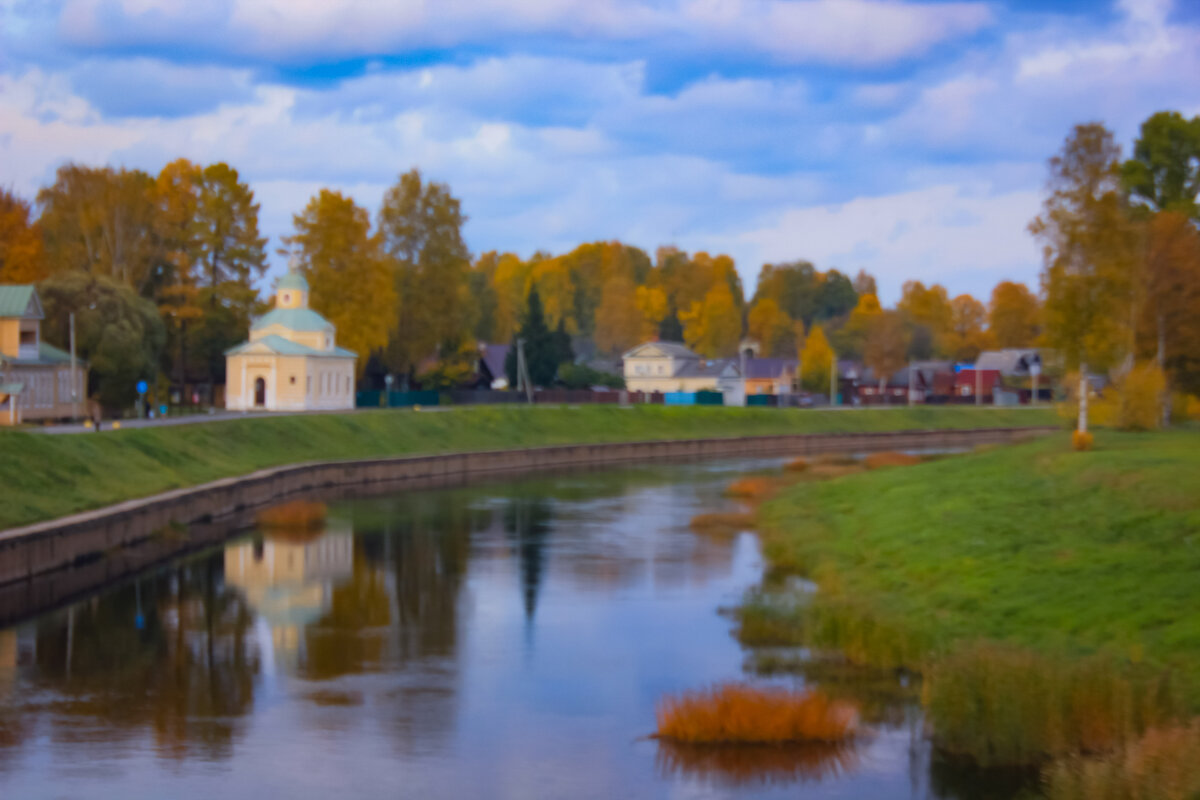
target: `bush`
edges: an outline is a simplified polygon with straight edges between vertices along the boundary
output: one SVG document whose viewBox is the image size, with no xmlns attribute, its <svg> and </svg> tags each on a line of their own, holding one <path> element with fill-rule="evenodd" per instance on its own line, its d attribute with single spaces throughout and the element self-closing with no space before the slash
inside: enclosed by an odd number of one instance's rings
<svg viewBox="0 0 1200 800">
<path fill-rule="evenodd" d="M 1100 797 L 1109 800 L 1189 800 L 1200 796 L 1200 723 L 1193 721 L 1190 725 L 1151 729 L 1142 738 L 1123 750 L 1103 758 L 1075 758 L 1059 762 L 1045 771 L 1045 783 L 1049 800 L 1093 800 Z"/>
<path fill-rule="evenodd" d="M 1155 363 L 1147 362 L 1135 366 L 1115 383 L 1117 407 L 1116 426 L 1122 430 L 1141 431 L 1154 430 L 1161 427 L 1162 413 L 1162 404 L 1166 387 L 1165 376 Z"/>
<path fill-rule="evenodd" d="M 606 372 L 600 371 L 583 364 L 565 363 L 559 366 L 558 379 L 567 389 L 589 389 L 595 386 L 601 386 L 612 389 L 625 389 L 625 382 L 622 376 Z"/>
<path fill-rule="evenodd" d="M 1076 451 L 1089 451 L 1093 448 L 1094 438 L 1093 433 L 1076 430 L 1072 434 L 1072 448 Z"/>
</svg>

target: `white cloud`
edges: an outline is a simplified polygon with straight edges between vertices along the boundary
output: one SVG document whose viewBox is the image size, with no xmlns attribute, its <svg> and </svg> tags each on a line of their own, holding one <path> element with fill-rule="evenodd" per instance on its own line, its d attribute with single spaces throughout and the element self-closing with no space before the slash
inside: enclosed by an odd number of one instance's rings
<svg viewBox="0 0 1200 800">
<path fill-rule="evenodd" d="M 1038 211 L 1041 198 L 1037 190 L 993 193 L 990 186 L 939 185 L 888 196 L 859 198 L 843 204 L 790 208 L 773 216 L 769 223 L 717 243 L 757 254 L 756 261 L 778 262 L 802 256 L 826 267 L 835 266 L 851 274 L 863 266 L 877 277 L 884 301 L 896 300 L 902 281 L 912 279 L 944 283 L 952 293 L 967 291 L 984 295 L 998 279 L 1009 278 L 1035 283 L 1039 261 L 1038 250 L 1025 228 Z"/>
<path fill-rule="evenodd" d="M 993 22 L 989 5 L 979 2 L 900 2 L 896 0 L 672 0 L 663 4 L 644 0 L 413 0 L 394 4 L 369 0 L 226 0 L 202 4 L 181 0 L 65 0 L 60 26 L 71 41 L 91 47 L 167 44 L 250 57 L 320 59 L 376 55 L 410 49 L 471 44 L 493 46 L 503 37 L 545 36 L 575 40 L 638 42 L 657 40 L 667 49 L 690 44 L 760 56 L 787 63 L 822 62 L 855 65 L 880 65 L 923 54 L 935 45 L 977 32 Z"/>
</svg>

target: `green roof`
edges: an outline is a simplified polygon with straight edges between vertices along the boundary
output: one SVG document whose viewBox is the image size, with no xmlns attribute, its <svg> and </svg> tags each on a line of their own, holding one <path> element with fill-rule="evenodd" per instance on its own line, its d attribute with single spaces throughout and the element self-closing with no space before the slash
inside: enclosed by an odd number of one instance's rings
<svg viewBox="0 0 1200 800">
<path fill-rule="evenodd" d="M 70 356 L 68 352 L 48 344 L 43 341 L 39 341 L 39 355 L 34 358 L 25 358 L 19 357 L 6 359 L 9 363 L 19 366 L 40 366 L 66 364 L 70 362 Z M 77 364 L 86 368 L 86 363 L 82 358 L 77 358 Z"/>
<path fill-rule="evenodd" d="M 26 317 L 32 301 L 35 296 L 35 288 L 31 285 L 0 285 L 0 317 L 8 318 L 19 317 Z M 41 317 L 40 308 L 37 308 L 36 317 Z"/>
<path fill-rule="evenodd" d="M 274 325 L 280 325 L 289 330 L 304 332 L 311 332 L 327 330 L 333 327 L 326 319 L 316 312 L 307 308 L 275 308 L 262 316 L 253 323 L 250 330 L 255 330 Z"/>
<path fill-rule="evenodd" d="M 246 342 L 226 351 L 226 355 L 237 355 L 248 351 L 257 346 L 266 346 L 272 353 L 287 356 L 331 357 L 356 358 L 357 354 L 344 348 L 336 347 L 330 350 L 321 350 L 288 340 L 280 336 L 272 334 L 253 341 Z"/>
<path fill-rule="evenodd" d="M 20 394 L 23 390 L 25 384 L 18 382 L 9 382 L 7 383 L 0 383 L 0 394 L 11 395 L 15 395 Z"/>
<path fill-rule="evenodd" d="M 302 274 L 296 271 L 289 270 L 276 286 L 277 290 L 297 290 L 307 292 L 309 291 L 309 286 Z"/>
</svg>

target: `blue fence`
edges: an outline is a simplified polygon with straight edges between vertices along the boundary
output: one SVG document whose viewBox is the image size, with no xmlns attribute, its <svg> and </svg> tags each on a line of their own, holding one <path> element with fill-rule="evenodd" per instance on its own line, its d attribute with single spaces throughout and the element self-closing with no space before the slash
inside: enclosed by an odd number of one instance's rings
<svg viewBox="0 0 1200 800">
<path fill-rule="evenodd" d="M 664 405 L 700 405 L 719 406 L 724 404 L 723 393 L 711 391 L 702 391 L 698 392 L 669 392 L 664 394 Z"/>
</svg>

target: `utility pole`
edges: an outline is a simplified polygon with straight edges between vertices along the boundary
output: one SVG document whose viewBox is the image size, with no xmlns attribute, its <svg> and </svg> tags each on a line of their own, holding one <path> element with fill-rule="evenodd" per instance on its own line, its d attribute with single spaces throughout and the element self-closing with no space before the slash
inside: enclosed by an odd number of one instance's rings
<svg viewBox="0 0 1200 800">
<path fill-rule="evenodd" d="M 831 359 L 830 378 L 830 405 L 834 406 L 838 404 L 837 379 L 837 359 L 835 353 Z"/>
<path fill-rule="evenodd" d="M 72 411 L 72 419 L 79 419 L 78 402 L 78 385 L 76 351 L 75 320 L 75 316 L 72 311 L 69 315 L 70 372 Z"/>
<path fill-rule="evenodd" d="M 914 406 L 915 379 L 915 369 L 913 364 L 910 360 L 908 367 L 908 406 Z"/>
<path fill-rule="evenodd" d="M 977 361 L 973 368 L 975 375 L 975 403 L 977 406 L 982 404 L 982 376 L 981 371 L 978 367 Z"/>
<path fill-rule="evenodd" d="M 523 338 L 518 338 L 517 343 L 518 391 L 524 388 L 528 403 L 533 404 L 533 387 L 529 375 L 523 346 L 524 342 Z"/>
</svg>

